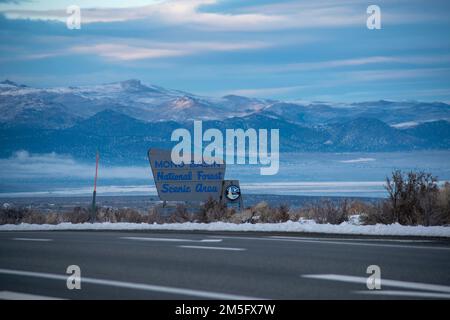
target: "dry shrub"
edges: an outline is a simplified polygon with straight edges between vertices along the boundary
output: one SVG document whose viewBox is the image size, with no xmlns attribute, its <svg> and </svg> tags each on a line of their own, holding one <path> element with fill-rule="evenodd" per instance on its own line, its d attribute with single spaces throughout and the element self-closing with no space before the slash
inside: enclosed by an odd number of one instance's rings
<svg viewBox="0 0 450 320">
<path fill-rule="evenodd" d="M 450 223 L 450 183 L 446 182 L 442 188 L 440 190 L 439 194 L 437 198 L 437 206 L 439 209 L 439 213 L 436 220 L 437 224 L 442 225 L 449 225 Z"/>
<path fill-rule="evenodd" d="M 32 211 L 24 217 L 22 221 L 23 223 L 34 224 L 45 224 L 47 223 L 47 219 L 46 218 L 48 214 L 37 213 L 37 212 Z"/>
<path fill-rule="evenodd" d="M 382 223 L 399 223 L 405 225 L 444 225 L 450 223 L 450 186 L 447 182 L 443 187 L 439 188 L 436 177 L 421 171 L 404 173 L 398 170 L 393 172 L 391 177 L 386 179 L 386 183 L 385 187 L 388 193 L 388 199 L 380 205 L 368 209 L 362 216 L 363 222 L 367 224 Z"/>
<path fill-rule="evenodd" d="M 380 223 L 383 224 L 390 224 L 394 223 L 393 217 L 391 213 L 391 208 L 388 202 L 385 201 L 366 207 L 365 211 L 361 214 L 360 219 L 361 223 L 367 225 L 372 225 Z"/>
<path fill-rule="evenodd" d="M 250 222 L 254 223 L 255 222 L 267 222 L 271 220 L 270 218 L 272 214 L 271 215 L 271 210 L 269 205 L 267 202 L 263 201 L 258 203 L 255 206 L 250 209 L 252 213 L 251 216 Z"/>
<path fill-rule="evenodd" d="M 22 223 L 24 218 L 32 212 L 28 209 L 20 208 L 2 208 L 0 211 L 0 224 L 17 224 Z"/>
<path fill-rule="evenodd" d="M 7 208 L 0 210 L 0 224 L 18 224 L 22 223 L 35 224 L 56 224 L 62 221 L 62 219 L 59 214 L 55 213 L 42 213 L 31 210 L 27 208 Z"/>
<path fill-rule="evenodd" d="M 345 200 L 337 202 L 334 202 L 330 200 L 323 200 L 301 210 L 296 216 L 307 218 L 305 219 L 311 219 L 320 224 L 340 224 L 343 222 L 348 221 L 349 213 L 349 201 Z"/>
<path fill-rule="evenodd" d="M 116 223 L 117 221 L 117 219 L 116 210 L 112 208 L 108 207 L 101 207 L 100 209 L 99 207 L 96 213 L 96 221 L 99 222 L 107 222 Z"/>
<path fill-rule="evenodd" d="M 225 221 L 229 220 L 234 213 L 234 210 L 228 209 L 225 203 L 220 202 L 211 198 L 209 198 L 202 206 L 199 213 L 196 216 L 196 220 L 200 222 L 205 222 L 203 223 L 218 221 Z"/>
<path fill-rule="evenodd" d="M 285 205 L 286 204 L 282 204 L 276 209 L 277 215 L 276 220 L 277 220 L 281 222 L 286 222 L 286 221 L 290 220 L 290 210 L 289 206 Z"/>
<path fill-rule="evenodd" d="M 373 207 L 373 204 L 369 203 L 366 203 L 358 200 L 355 200 L 348 202 L 348 211 L 349 215 L 359 215 L 364 213 L 368 210 Z"/>
<path fill-rule="evenodd" d="M 138 223 L 146 222 L 147 219 L 141 214 L 137 211 L 133 209 L 127 208 L 122 208 L 124 209 L 120 209 L 116 212 L 117 222 L 121 222 Z"/>
<path fill-rule="evenodd" d="M 147 218 L 147 222 L 150 223 L 157 223 L 159 224 L 164 223 L 164 219 L 161 216 L 158 210 L 155 209 L 157 208 L 153 208 L 149 210 Z"/>
<path fill-rule="evenodd" d="M 54 212 L 52 212 L 45 215 L 46 221 L 45 223 L 55 225 L 60 223 L 63 222 L 63 218 L 62 215 Z"/>
<path fill-rule="evenodd" d="M 81 223 L 85 223 L 90 221 L 91 216 L 89 210 L 85 208 L 79 207 L 75 207 L 72 212 L 67 212 L 63 214 L 63 221 L 66 222 L 75 223 L 73 224 Z"/>
<path fill-rule="evenodd" d="M 177 204 L 177 205 L 173 213 L 169 216 L 168 221 L 168 222 L 173 223 L 180 223 L 192 221 L 192 216 L 188 211 L 185 205 L 183 204 Z"/>
<path fill-rule="evenodd" d="M 289 207 L 285 205 L 281 205 L 276 208 L 271 207 L 266 201 L 262 201 L 250 209 L 251 215 L 250 219 L 245 222 L 249 222 L 256 223 L 254 222 L 272 223 L 287 222 L 290 218 L 290 211 Z"/>
</svg>

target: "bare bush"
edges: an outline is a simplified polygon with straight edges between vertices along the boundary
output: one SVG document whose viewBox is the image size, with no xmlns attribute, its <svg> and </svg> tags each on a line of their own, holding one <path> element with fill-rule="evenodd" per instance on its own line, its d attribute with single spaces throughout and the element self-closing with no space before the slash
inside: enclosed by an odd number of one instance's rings
<svg viewBox="0 0 450 320">
<path fill-rule="evenodd" d="M 0 224 L 17 224 L 22 223 L 25 217 L 29 215 L 31 211 L 27 209 L 17 208 L 2 208 L 0 212 Z"/>
<path fill-rule="evenodd" d="M 55 213 L 56 212 L 52 212 L 45 215 L 46 220 L 45 222 L 46 224 L 50 224 L 55 225 L 60 223 L 63 222 L 63 218 L 62 218 L 61 214 Z"/>
<path fill-rule="evenodd" d="M 109 222 L 116 223 L 117 221 L 116 210 L 112 209 L 114 208 L 105 207 L 101 207 L 97 209 L 96 216 L 96 221 L 99 222 Z"/>
<path fill-rule="evenodd" d="M 281 204 L 277 209 L 277 220 L 280 222 L 285 222 L 289 220 L 290 220 L 290 207 L 285 204 Z"/>
<path fill-rule="evenodd" d="M 196 216 L 196 220 L 200 222 L 204 222 L 225 221 L 229 219 L 232 215 L 234 211 L 227 208 L 226 204 L 213 199 L 214 198 L 209 198 L 202 206 L 199 212 Z"/>
<path fill-rule="evenodd" d="M 443 225 L 449 225 L 450 223 L 450 183 L 446 182 L 442 188 L 441 188 L 437 197 L 437 201 L 438 213 L 436 216 L 436 224 Z"/>
<path fill-rule="evenodd" d="M 263 201 L 248 209 L 249 214 L 250 213 L 249 217 L 246 222 L 250 222 L 254 223 L 258 222 L 269 223 L 274 223 L 285 222 L 290 220 L 290 210 L 288 206 L 283 204 L 276 208 L 271 207 L 267 202 Z"/>
<path fill-rule="evenodd" d="M 387 201 L 383 201 L 377 204 L 369 205 L 366 207 L 364 212 L 361 214 L 360 219 L 361 223 L 367 225 L 373 225 L 378 223 L 385 224 L 390 224 L 394 223 L 393 217 L 390 205 Z"/>
<path fill-rule="evenodd" d="M 89 210 L 85 208 L 79 207 L 75 207 L 73 211 L 64 213 L 63 216 L 63 221 L 66 222 L 75 223 L 73 224 L 81 223 L 85 223 L 90 221 L 91 216 Z"/>
<path fill-rule="evenodd" d="M 323 224 L 327 223 L 334 224 L 339 224 L 343 222 L 348 221 L 349 213 L 349 201 L 345 200 L 336 203 L 330 200 L 323 200 L 301 210 L 300 216 L 309 219 L 313 219 L 316 223 Z"/>
<path fill-rule="evenodd" d="M 120 209 L 116 212 L 117 222 L 119 222 L 140 223 L 145 222 L 146 218 L 140 213 L 136 210 L 129 208 L 121 208 L 123 209 Z"/>
<path fill-rule="evenodd" d="M 168 222 L 171 222 L 180 223 L 192 221 L 192 216 L 188 211 L 185 205 L 183 204 L 178 204 L 175 209 L 175 210 L 169 217 Z"/>
<path fill-rule="evenodd" d="M 32 210 L 25 208 L 10 208 L 6 209 L 0 209 L 0 224 L 18 224 L 22 223 L 35 224 L 57 224 L 64 221 L 61 215 L 53 212 L 49 213 L 43 213 Z"/>
<path fill-rule="evenodd" d="M 47 222 L 47 218 L 48 214 L 39 213 L 37 212 L 32 211 L 28 213 L 30 214 L 25 215 L 22 221 L 23 223 L 34 224 L 46 224 Z"/>
<path fill-rule="evenodd" d="M 437 199 L 439 194 L 439 189 L 437 183 L 437 178 L 428 173 L 422 172 L 410 172 L 405 174 L 399 170 L 392 172 L 392 177 L 386 179 L 386 189 L 388 193 L 388 201 L 390 210 L 386 213 L 391 215 L 391 221 L 406 225 L 415 225 L 420 224 L 428 226 L 436 224 L 439 215 L 439 211 Z"/>
<path fill-rule="evenodd" d="M 148 213 L 147 220 L 148 223 L 157 223 L 159 224 L 164 223 L 164 219 L 161 216 L 158 210 L 155 209 L 157 208 L 151 208 Z"/>
<path fill-rule="evenodd" d="M 382 223 L 399 223 L 405 225 L 441 225 L 450 223 L 450 186 L 447 182 L 442 188 L 439 188 L 437 178 L 430 174 L 421 171 L 404 173 L 398 170 L 393 172 L 391 177 L 386 178 L 386 189 L 388 193 L 388 199 L 383 203 L 367 210 L 362 216 L 363 222 L 367 224 Z"/>
</svg>

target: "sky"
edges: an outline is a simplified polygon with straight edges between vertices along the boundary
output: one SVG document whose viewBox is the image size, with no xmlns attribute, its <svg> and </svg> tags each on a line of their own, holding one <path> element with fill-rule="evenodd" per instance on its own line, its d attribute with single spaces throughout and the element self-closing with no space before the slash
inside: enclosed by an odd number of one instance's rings
<svg viewBox="0 0 450 320">
<path fill-rule="evenodd" d="M 146 83 L 208 96 L 221 96 L 229 94 L 288 100 L 353 102 L 384 99 L 393 100 L 450 101 L 450 0 L 383 0 L 373 1 L 351 0 L 298 1 L 240 0 L 145 0 L 111 1 L 62 0 L 58 1 L 36 0 L 0 0 L 0 80 L 7 79 L 30 86 L 43 87 L 90 85 L 134 79 L 139 79 Z M 81 29 L 67 29 L 67 7 L 71 5 L 78 5 L 81 10 Z M 381 11 L 381 29 L 367 29 L 366 22 L 368 17 L 367 6 L 377 4 Z"/>
</svg>

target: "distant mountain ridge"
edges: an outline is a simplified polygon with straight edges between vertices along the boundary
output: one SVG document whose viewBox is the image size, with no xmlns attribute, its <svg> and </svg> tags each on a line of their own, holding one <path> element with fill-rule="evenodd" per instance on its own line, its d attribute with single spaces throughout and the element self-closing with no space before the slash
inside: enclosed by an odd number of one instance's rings
<svg viewBox="0 0 450 320">
<path fill-rule="evenodd" d="M 125 81 L 93 86 L 49 88 L 35 88 L 15 83 L 9 80 L 0 82 L 0 123 L 34 122 L 36 117 L 44 116 L 44 121 L 35 124 L 41 127 L 53 128 L 58 127 L 68 127 L 101 111 L 111 109 L 143 121 L 183 121 L 196 119 L 209 120 L 221 120 L 232 117 L 241 117 L 255 113 L 274 114 L 306 125 L 318 124 L 355 118 L 376 118 L 390 125 L 406 122 L 419 122 L 439 120 L 450 120 L 450 105 L 439 102 L 397 102 L 381 100 L 377 101 L 340 104 L 322 103 L 302 103 L 252 98 L 234 95 L 227 95 L 219 98 L 201 96 L 177 90 L 168 89 L 154 85 L 147 85 L 138 80 L 133 79 Z"/>
<path fill-rule="evenodd" d="M 363 151 L 368 152 L 433 149 L 450 149 L 450 105 L 442 103 L 376 101 L 370 102 L 343 104 L 317 103 L 304 104 L 230 95 L 219 98 L 204 97 L 151 85 L 145 85 L 136 79 L 120 82 L 96 86 L 40 89 L 17 84 L 11 81 L 0 82 L 0 158 L 8 157 L 15 151 L 22 149 L 37 153 L 55 152 L 69 154 L 81 159 L 90 158 L 97 148 L 101 149 L 103 155 L 112 162 L 128 163 L 145 159 L 145 151 L 150 147 L 167 147 L 171 145 L 170 136 L 174 129 L 182 127 L 192 130 L 192 121 L 198 119 L 203 120 L 204 129 L 214 127 L 223 131 L 228 128 L 275 128 L 280 129 L 280 149 L 285 152 L 311 151 L 324 152 L 342 152 Z"/>
<path fill-rule="evenodd" d="M 20 85 L 8 80 L 0 82 L 0 123 L 13 123 L 28 122 L 44 128 L 62 128 L 72 126 L 79 120 L 86 119 L 103 110 L 111 109 L 143 121 L 155 121 L 168 120 L 183 121 L 191 119 L 222 119 L 234 116 L 243 116 L 262 109 L 269 104 L 268 100 L 231 96 L 220 98 L 204 97 L 176 90 L 172 90 L 152 85 L 143 85 L 140 80 L 132 80 L 86 87 L 34 88 Z M 34 113 L 38 119 L 43 115 L 50 110 L 54 117 L 46 116 L 47 120 L 40 123 L 29 117 L 29 113 Z"/>
</svg>

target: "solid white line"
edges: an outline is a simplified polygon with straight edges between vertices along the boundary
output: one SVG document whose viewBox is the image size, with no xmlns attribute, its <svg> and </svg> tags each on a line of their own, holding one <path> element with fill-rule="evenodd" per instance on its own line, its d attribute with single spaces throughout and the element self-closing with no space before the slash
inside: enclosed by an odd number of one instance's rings
<svg viewBox="0 0 450 320">
<path fill-rule="evenodd" d="M 19 241 L 33 241 L 44 242 L 53 241 L 53 239 L 34 238 L 12 238 L 12 240 Z"/>
<path fill-rule="evenodd" d="M 0 299 L 3 300 L 64 300 L 64 299 L 46 296 L 38 295 L 23 293 L 7 291 L 0 291 Z"/>
<path fill-rule="evenodd" d="M 360 238 L 332 238 L 328 237 L 324 238 L 314 237 L 301 237 L 279 236 L 270 236 L 270 238 L 280 239 L 311 240 L 315 240 L 319 241 L 324 240 L 330 241 L 328 240 L 337 241 L 361 241 L 366 242 L 364 241 L 373 242 L 373 241 L 380 242 L 390 242 L 411 243 L 426 243 L 435 242 L 435 240 L 428 240 L 406 239 L 393 239 L 371 238 L 366 238 L 368 239 Z"/>
<path fill-rule="evenodd" d="M 194 246 L 186 245 L 182 245 L 177 247 L 184 248 L 199 249 L 216 250 L 234 251 L 244 251 L 247 249 L 243 248 L 238 248 L 222 247 L 218 247 L 200 246 Z"/>
<path fill-rule="evenodd" d="M 368 290 L 366 291 L 355 291 L 353 292 L 361 294 L 378 295 L 401 296 L 408 297 L 414 297 L 431 298 L 435 298 L 450 299 L 450 294 L 440 293 L 429 292 L 415 291 L 407 291 L 385 290 Z"/>
<path fill-rule="evenodd" d="M 144 241 L 152 241 L 171 242 L 222 242 L 222 239 L 206 239 L 198 240 L 190 239 L 170 238 L 162 238 L 142 237 L 121 237 L 121 239 L 131 240 Z"/>
<path fill-rule="evenodd" d="M 210 299 L 227 300 L 261 300 L 264 298 L 245 296 L 208 291 L 173 287 L 166 286 L 145 284 L 102 279 L 83 277 L 81 279 L 81 283 L 86 283 L 131 289 L 165 293 L 172 294 L 176 294 L 194 297 Z M 40 278 L 67 281 L 67 276 L 55 274 L 16 270 L 6 269 L 0 269 L 0 274 L 5 274 Z"/>
<path fill-rule="evenodd" d="M 423 290 L 450 293 L 450 286 L 439 285 L 422 283 L 401 281 L 384 279 L 381 279 L 381 286 L 396 287 L 410 289 Z M 344 282 L 355 283 L 366 284 L 367 278 L 363 277 L 350 276 L 346 275 L 330 274 L 311 274 L 307 275 L 302 275 L 302 277 L 309 278 L 325 280 L 338 281 Z"/>
<path fill-rule="evenodd" d="M 219 238 L 231 239 L 254 240 L 276 241 L 299 242 L 306 243 L 331 244 L 342 245 L 365 246 L 380 247 L 397 248 L 416 249 L 439 250 L 450 250 L 450 247 L 434 246 L 430 246 L 422 245 L 424 246 L 414 245 L 387 244 L 371 243 L 358 242 L 340 241 L 318 240 L 309 240 L 309 238 L 302 239 L 296 238 L 283 238 L 261 237 L 262 238 L 254 237 L 250 237 L 228 236 L 221 236 Z M 210 236 L 213 237 L 218 237 L 220 236 Z M 359 241 L 364 241 L 363 239 Z"/>
</svg>

